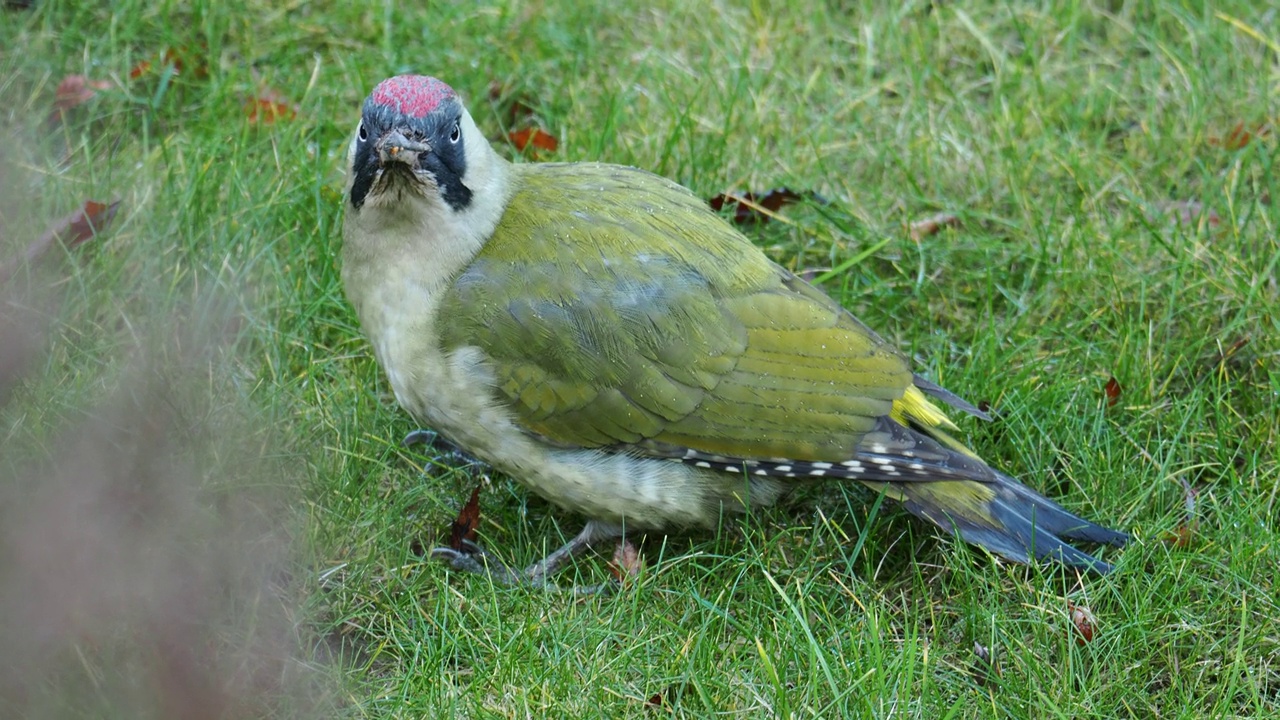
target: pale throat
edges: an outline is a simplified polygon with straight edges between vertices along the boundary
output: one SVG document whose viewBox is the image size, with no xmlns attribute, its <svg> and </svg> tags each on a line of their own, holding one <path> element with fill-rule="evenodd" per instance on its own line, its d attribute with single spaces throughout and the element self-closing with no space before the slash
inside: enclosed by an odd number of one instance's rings
<svg viewBox="0 0 1280 720">
<path fill-rule="evenodd" d="M 351 301 L 401 404 L 419 417 L 426 404 L 411 391 L 426 375 L 444 370 L 434 312 L 457 276 L 471 263 L 498 226 L 512 191 L 513 167 L 495 153 L 466 116 L 462 128 L 474 142 L 467 145 L 465 183 L 472 192 L 472 203 L 460 210 L 453 210 L 437 192 L 406 192 L 368 202 L 355 214 L 350 206 L 344 227 L 343 278 Z M 424 384 L 429 387 L 448 382 L 443 376 Z"/>
</svg>

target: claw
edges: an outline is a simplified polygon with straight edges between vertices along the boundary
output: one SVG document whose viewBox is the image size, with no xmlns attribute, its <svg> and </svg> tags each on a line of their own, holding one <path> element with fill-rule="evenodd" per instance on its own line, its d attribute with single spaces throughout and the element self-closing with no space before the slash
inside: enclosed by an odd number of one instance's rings
<svg viewBox="0 0 1280 720">
<path fill-rule="evenodd" d="M 424 447 L 424 451 L 436 451 L 436 458 L 449 464 L 467 466 L 483 466 L 483 463 L 435 431 L 423 428 L 419 428 L 409 432 L 401 441 L 402 448 L 410 448 L 420 445 Z"/>
<path fill-rule="evenodd" d="M 446 562 L 456 570 L 478 574 L 484 574 L 492 568 L 485 555 L 476 555 L 446 547 L 438 547 L 432 549 L 429 554 L 432 559 Z M 503 572 L 495 573 L 495 577 L 506 577 L 510 571 L 505 565 L 497 565 Z"/>
<path fill-rule="evenodd" d="M 401 442 L 402 446 L 407 448 L 421 444 L 429 447 L 434 447 L 439 437 L 438 433 L 429 429 L 419 428 L 408 432 Z"/>
</svg>

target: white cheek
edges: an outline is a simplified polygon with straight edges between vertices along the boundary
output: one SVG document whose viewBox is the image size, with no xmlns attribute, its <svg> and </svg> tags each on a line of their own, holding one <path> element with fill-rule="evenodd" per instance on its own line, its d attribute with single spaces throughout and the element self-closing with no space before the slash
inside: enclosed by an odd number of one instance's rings
<svg viewBox="0 0 1280 720">
<path fill-rule="evenodd" d="M 460 122 L 461 134 L 465 141 L 464 154 L 468 171 L 472 168 L 477 167 L 477 163 L 481 163 L 485 160 L 480 153 L 485 149 L 480 146 L 487 143 L 483 135 L 474 122 L 469 112 L 464 109 Z"/>
<path fill-rule="evenodd" d="M 353 175 L 352 170 L 359 140 L 359 132 L 362 122 L 357 124 L 357 128 L 351 133 L 351 139 L 347 150 L 346 165 L 348 177 L 348 183 Z"/>
</svg>

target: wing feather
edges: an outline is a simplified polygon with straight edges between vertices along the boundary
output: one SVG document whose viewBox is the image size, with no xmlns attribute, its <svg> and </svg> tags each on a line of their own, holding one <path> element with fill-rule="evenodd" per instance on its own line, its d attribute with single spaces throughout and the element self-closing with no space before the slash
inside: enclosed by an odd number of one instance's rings
<svg viewBox="0 0 1280 720">
<path fill-rule="evenodd" d="M 625 447 L 636 454 L 673 447 L 741 459 L 843 460 L 852 456 L 862 436 L 890 411 L 914 380 L 904 358 L 827 296 L 766 259 L 749 241 L 681 186 L 643 171 L 607 166 L 520 165 L 524 186 L 513 198 L 499 228 L 475 262 L 454 283 L 440 315 L 445 349 L 475 344 L 487 355 L 503 396 L 527 430 L 563 447 Z M 550 201 L 570 212 L 538 212 Z"/>
</svg>

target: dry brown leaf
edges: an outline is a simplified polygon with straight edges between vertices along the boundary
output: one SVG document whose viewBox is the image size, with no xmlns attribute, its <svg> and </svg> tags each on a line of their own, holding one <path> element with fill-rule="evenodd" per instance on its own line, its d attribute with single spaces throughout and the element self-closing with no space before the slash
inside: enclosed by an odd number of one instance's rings
<svg viewBox="0 0 1280 720">
<path fill-rule="evenodd" d="M 270 88 L 264 88 L 257 96 L 246 102 L 244 110 L 249 121 L 264 124 L 272 124 L 278 121 L 295 119 L 297 112 L 296 107 L 278 92 Z"/>
<path fill-rule="evenodd" d="M 488 90 L 488 97 L 498 116 L 504 120 L 504 127 L 513 127 L 529 123 L 536 117 L 536 113 L 526 95 L 511 94 L 499 81 L 495 80 L 490 83 Z"/>
<path fill-rule="evenodd" d="M 1155 209 L 1158 214 L 1171 218 L 1180 225 L 1190 227 L 1197 227 L 1202 221 L 1212 228 L 1217 228 L 1220 224 L 1220 218 L 1216 211 L 1205 207 L 1199 200 L 1183 200 L 1181 201 L 1169 201 L 1156 204 Z"/>
<path fill-rule="evenodd" d="M 1268 138 L 1273 133 L 1273 124 L 1269 122 L 1259 123 L 1248 127 L 1245 122 L 1240 121 L 1223 137 L 1211 136 L 1208 140 L 1209 145 L 1232 151 L 1242 149 L 1255 140 L 1262 140 Z"/>
<path fill-rule="evenodd" d="M 910 223 L 908 227 L 909 235 L 914 242 L 926 237 L 936 234 L 944 228 L 949 227 L 960 227 L 960 218 L 954 214 L 943 212 Z"/>
<path fill-rule="evenodd" d="M 772 215 L 783 207 L 800 201 L 806 198 L 813 198 L 821 202 L 821 198 L 812 193 L 801 193 L 784 187 L 770 190 L 762 193 L 750 191 L 743 193 L 722 193 L 710 199 L 709 203 L 712 209 L 719 212 L 728 207 L 733 209 L 732 222 L 741 225 L 768 223 Z"/>
<path fill-rule="evenodd" d="M 109 203 L 103 203 L 90 200 L 85 202 L 82 207 L 58 220 L 36 239 L 28 245 L 24 253 L 24 261 L 29 264 L 35 262 L 47 253 L 55 243 L 61 243 L 68 248 L 74 247 L 88 240 L 104 229 L 115 216 L 121 202 L 117 200 Z M 11 264 L 0 265 L 0 283 L 8 279 L 14 269 Z"/>
<path fill-rule="evenodd" d="M 53 107 L 46 121 L 51 125 L 61 120 L 67 111 L 85 104 L 94 98 L 99 90 L 105 90 L 111 87 L 110 83 L 106 81 L 93 81 L 82 75 L 68 75 L 62 79 L 56 89 Z"/>
<path fill-rule="evenodd" d="M 973 671 L 974 680 L 981 686 L 985 686 L 998 679 L 1001 673 L 997 657 L 993 651 L 975 640 L 974 647 L 975 661 Z"/>
<path fill-rule="evenodd" d="M 173 74 L 182 75 L 189 65 L 195 68 L 190 74 L 197 78 L 206 78 L 208 74 L 207 66 L 199 60 L 199 56 L 183 49 L 167 48 L 148 59 L 140 60 L 130 71 L 129 75 L 130 79 L 136 80 L 155 71 L 159 71 L 171 66 Z M 197 61 L 190 63 L 184 60 L 188 57 L 195 57 Z"/>
<path fill-rule="evenodd" d="M 1119 400 L 1122 394 L 1122 387 L 1113 375 L 1107 382 L 1104 387 L 1104 391 L 1106 399 L 1106 403 L 1108 407 L 1115 406 Z"/>
<path fill-rule="evenodd" d="M 1093 641 L 1095 634 L 1097 623 L 1096 619 L 1088 606 L 1075 604 L 1068 599 L 1067 604 L 1072 625 L 1075 631 L 1074 636 L 1077 646 L 1083 646 Z"/>
<path fill-rule="evenodd" d="M 638 576 L 643 567 L 643 560 L 639 553 L 638 548 L 626 537 L 617 542 L 612 560 L 608 564 L 608 568 L 618 582 L 624 585 L 628 580 Z"/>
<path fill-rule="evenodd" d="M 1184 508 L 1185 514 L 1183 523 L 1173 530 L 1165 534 L 1162 540 L 1175 548 L 1184 549 L 1191 547 L 1195 540 L 1198 528 L 1198 516 L 1197 509 L 1198 492 L 1188 479 L 1180 475 L 1178 480 L 1184 491 Z"/>
<path fill-rule="evenodd" d="M 479 524 L 480 516 L 478 501 L 481 486 L 477 485 L 467 502 L 460 511 L 457 517 L 452 523 L 450 532 L 449 547 L 455 550 L 464 550 L 465 543 L 474 543 L 476 536 L 476 530 Z"/>
<path fill-rule="evenodd" d="M 686 681 L 673 683 L 662 690 L 651 695 L 643 704 L 647 707 L 657 709 L 664 709 L 672 712 L 683 696 L 694 693 L 693 685 Z"/>
<path fill-rule="evenodd" d="M 559 146 L 557 138 L 537 128 L 527 128 L 522 130 L 515 131 L 508 133 L 508 139 L 518 151 L 523 152 L 532 147 L 531 156 L 537 157 L 538 151 L 555 152 Z"/>
</svg>

